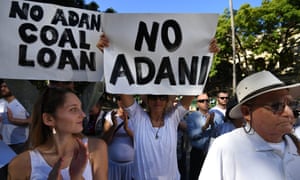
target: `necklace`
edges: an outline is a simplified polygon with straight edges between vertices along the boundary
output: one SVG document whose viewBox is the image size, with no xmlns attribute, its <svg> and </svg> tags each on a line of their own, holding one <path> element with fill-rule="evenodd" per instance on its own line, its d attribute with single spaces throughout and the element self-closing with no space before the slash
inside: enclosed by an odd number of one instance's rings
<svg viewBox="0 0 300 180">
<path fill-rule="evenodd" d="M 159 126 L 155 134 L 155 139 L 158 139 L 159 138 L 158 133 L 160 129 L 160 128 Z"/>
<path fill-rule="evenodd" d="M 159 137 L 158 132 L 159 134 L 159 131 L 163 124 L 163 121 L 161 121 L 157 130 L 156 129 L 155 138 L 156 139 L 160 138 Z"/>
<path fill-rule="evenodd" d="M 154 130 L 154 137 L 155 139 L 159 139 L 159 135 L 158 134 L 160 130 L 161 126 L 165 125 L 164 124 L 164 119 L 162 118 L 157 119 L 159 118 L 152 118 L 150 114 L 149 113 L 150 120 L 152 127 Z M 155 127 L 158 127 L 156 131 Z M 156 121 L 154 120 L 152 119 L 156 119 Z"/>
</svg>

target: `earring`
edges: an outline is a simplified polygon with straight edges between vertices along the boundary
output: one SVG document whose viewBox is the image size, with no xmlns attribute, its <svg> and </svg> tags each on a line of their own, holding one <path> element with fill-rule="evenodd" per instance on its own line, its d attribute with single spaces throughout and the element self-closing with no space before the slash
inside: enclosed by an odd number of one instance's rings
<svg viewBox="0 0 300 180">
<path fill-rule="evenodd" d="M 54 126 L 52 129 L 52 134 L 55 135 L 56 134 L 56 130 Z"/>
</svg>

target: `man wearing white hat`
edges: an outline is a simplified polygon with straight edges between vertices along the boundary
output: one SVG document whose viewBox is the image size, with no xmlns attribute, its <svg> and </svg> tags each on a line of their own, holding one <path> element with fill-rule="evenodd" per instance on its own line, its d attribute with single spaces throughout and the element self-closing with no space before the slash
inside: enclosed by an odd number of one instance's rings
<svg viewBox="0 0 300 180">
<path fill-rule="evenodd" d="M 229 116 L 236 119 L 242 118 L 247 122 L 245 128 L 240 128 L 216 138 L 209 151 L 198 180 L 205 180 L 209 179 L 218 180 L 255 180 L 259 179 L 286 180 L 291 180 L 300 179 L 299 166 L 300 168 L 299 142 L 289 136 L 293 130 L 293 126 L 295 122 L 294 111 L 299 104 L 290 97 L 297 98 L 300 94 L 300 83 L 290 85 L 286 85 L 272 74 L 267 71 L 262 71 L 244 78 L 238 85 L 236 91 L 239 103 L 230 110 Z"/>
</svg>

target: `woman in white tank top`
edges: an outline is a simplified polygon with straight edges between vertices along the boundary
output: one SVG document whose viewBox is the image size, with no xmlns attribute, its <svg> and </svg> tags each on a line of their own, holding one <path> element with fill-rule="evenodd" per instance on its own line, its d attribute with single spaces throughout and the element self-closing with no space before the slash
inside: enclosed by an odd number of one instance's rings
<svg viewBox="0 0 300 180">
<path fill-rule="evenodd" d="M 46 89 L 35 104 L 32 116 L 32 122 L 30 132 L 30 149 L 14 158 L 9 165 L 9 175 L 8 179 L 38 179 L 42 180 L 47 179 L 88 179 L 107 180 L 108 172 L 107 147 L 105 142 L 99 139 L 83 137 L 81 133 L 83 129 L 82 123 L 85 115 L 81 108 L 81 103 L 76 94 L 72 91 L 67 89 L 50 87 Z"/>
</svg>

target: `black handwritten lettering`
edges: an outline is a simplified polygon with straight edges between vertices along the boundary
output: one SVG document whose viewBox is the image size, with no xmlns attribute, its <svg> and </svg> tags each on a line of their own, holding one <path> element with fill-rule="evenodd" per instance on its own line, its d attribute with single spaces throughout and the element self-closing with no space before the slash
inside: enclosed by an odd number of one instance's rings
<svg viewBox="0 0 300 180">
<path fill-rule="evenodd" d="M 210 57 L 208 56 L 204 56 L 202 57 L 201 66 L 200 73 L 198 83 L 199 85 L 204 84 L 204 83 L 206 79 L 207 74 L 210 60 Z"/>
<path fill-rule="evenodd" d="M 80 54 L 80 70 L 86 70 L 86 66 L 88 66 L 90 71 L 96 71 L 95 52 L 90 52 L 89 54 L 89 58 L 86 51 L 81 51 Z"/>
<path fill-rule="evenodd" d="M 124 54 L 119 54 L 116 59 L 116 61 L 112 71 L 112 75 L 110 79 L 110 83 L 114 85 L 116 84 L 118 78 L 126 76 L 127 79 L 129 84 L 133 84 L 134 82 L 133 77 L 131 73 L 125 57 Z"/>
<path fill-rule="evenodd" d="M 89 18 L 88 14 L 84 13 L 82 13 L 81 18 L 79 24 L 78 28 L 79 27 L 81 27 L 81 28 L 85 26 L 87 28 L 85 29 L 90 29 L 89 24 Z"/>
<path fill-rule="evenodd" d="M 56 60 L 56 56 L 57 57 L 55 53 L 52 49 L 48 48 L 43 48 L 39 50 L 37 57 L 37 61 L 40 66 L 48 68 L 54 65 L 54 64 Z"/>
<path fill-rule="evenodd" d="M 78 47 L 75 40 L 71 29 L 67 28 L 66 28 L 62 34 L 62 35 L 58 44 L 59 47 L 66 47 L 66 43 L 69 43 L 72 48 L 78 48 Z"/>
<path fill-rule="evenodd" d="M 44 13 L 43 8 L 37 5 L 33 5 L 31 9 L 29 6 L 31 4 L 27 3 L 22 3 L 22 9 L 19 5 L 19 1 L 12 1 L 11 8 L 10 7 L 9 17 L 12 18 L 17 18 L 17 14 L 19 18 L 23 20 L 28 20 L 28 14 L 30 11 L 30 15 L 31 19 L 37 22 L 41 20 L 43 17 Z"/>
<path fill-rule="evenodd" d="M 66 19 L 64 15 L 64 13 L 62 9 L 57 9 L 55 15 L 54 15 L 52 20 L 51 23 L 52 24 L 57 25 L 59 21 L 63 26 L 67 26 L 68 24 Z"/>
<path fill-rule="evenodd" d="M 91 22 L 90 29 L 93 30 L 97 30 L 99 32 L 101 24 L 101 17 L 98 13 L 98 15 L 92 14 L 91 17 Z"/>
<path fill-rule="evenodd" d="M 73 70 L 78 70 L 79 68 L 74 56 L 71 50 L 62 50 L 62 52 L 59 62 L 58 69 L 64 69 L 66 64 L 70 64 Z"/>
<path fill-rule="evenodd" d="M 136 40 L 135 43 L 135 50 L 140 51 L 141 51 L 143 40 L 144 38 L 148 46 L 148 50 L 153 52 L 155 51 L 157 38 L 159 25 L 157 22 L 153 22 L 153 24 L 152 29 L 150 35 L 148 32 L 146 24 L 147 23 L 141 22 L 139 24 Z"/>
<path fill-rule="evenodd" d="M 193 56 L 192 59 L 190 67 L 190 71 L 187 64 L 184 58 L 182 57 L 179 58 L 179 63 L 178 68 L 179 74 L 178 72 L 179 80 L 179 84 L 183 85 L 186 84 L 185 80 L 188 79 L 190 84 L 194 85 L 196 84 L 196 80 L 198 65 L 199 57 L 197 56 Z"/>
<path fill-rule="evenodd" d="M 161 32 L 162 41 L 164 45 L 164 46 L 169 52 L 173 52 L 177 50 L 179 47 L 182 41 L 182 33 L 179 24 L 174 20 L 167 20 L 165 23 L 164 21 Z M 175 38 L 173 43 L 171 42 L 170 41 L 168 31 L 169 33 L 169 28 L 172 28 L 174 30 Z"/>
<path fill-rule="evenodd" d="M 85 49 L 89 50 L 90 48 L 90 44 L 87 44 L 86 41 L 86 32 L 84 31 L 79 31 L 79 36 L 80 40 L 79 38 L 80 46 L 81 49 Z"/>
<path fill-rule="evenodd" d="M 177 50 L 180 46 L 182 41 L 182 32 L 180 27 L 178 23 L 174 20 L 168 20 L 163 23 L 161 31 L 161 36 L 162 42 L 164 46 L 169 52 L 173 52 Z M 155 22 L 153 22 L 151 33 L 149 34 L 146 23 L 144 22 L 140 22 L 139 25 L 135 43 L 135 50 L 140 51 L 141 51 L 143 40 L 144 38 L 148 46 L 148 50 L 154 52 L 156 48 L 156 44 L 159 28 L 159 23 Z M 174 33 L 174 38 L 175 36 L 174 42 L 171 42 L 170 38 L 169 37 L 169 29 L 172 29 Z"/>
<path fill-rule="evenodd" d="M 170 58 L 168 57 L 163 57 L 163 58 L 159 67 L 158 72 L 156 78 L 154 82 L 154 84 L 160 84 L 162 79 L 169 79 L 170 85 L 176 85 L 176 83 L 174 75 L 170 61 Z"/>
<path fill-rule="evenodd" d="M 43 26 L 41 30 L 40 36 L 41 40 L 45 45 L 50 46 L 55 44 L 58 40 L 59 35 L 57 30 L 54 27 L 46 25 L 47 26 Z M 51 37 L 50 35 L 51 33 Z"/>
<path fill-rule="evenodd" d="M 32 34 L 30 34 L 30 35 L 26 33 L 27 30 L 36 31 L 38 31 L 37 27 L 32 24 L 28 23 L 23 23 L 25 24 L 21 24 L 19 28 L 19 35 L 22 40 L 23 41 L 27 43 L 32 43 L 36 41 L 37 40 L 37 36 Z"/>
<path fill-rule="evenodd" d="M 78 14 L 77 12 L 73 11 L 67 11 L 67 13 L 65 16 L 65 11 L 64 13 L 63 9 L 57 9 L 51 21 L 51 24 L 56 25 L 59 23 L 60 23 L 64 26 L 70 26 L 74 27 L 76 26 L 79 28 L 84 28 L 88 30 L 95 30 L 99 32 L 100 30 L 101 23 L 101 19 L 100 14 L 94 14 L 88 15 L 90 14 L 84 13 Z"/>
<path fill-rule="evenodd" d="M 203 56 L 200 64 L 200 57 L 196 56 L 192 56 L 192 58 L 189 64 L 184 57 L 179 57 L 177 63 L 172 66 L 171 62 L 170 57 L 166 56 L 162 58 L 161 62 L 157 68 L 154 62 L 150 58 L 142 56 L 140 57 L 134 57 L 135 69 L 136 75 L 135 80 L 132 74 L 133 70 L 128 66 L 126 58 L 124 54 L 119 54 L 116 59 L 110 79 L 111 84 L 115 85 L 119 77 L 120 78 L 126 78 L 129 84 L 144 85 L 151 82 L 154 78 L 154 84 L 159 85 L 164 80 L 168 80 L 171 86 L 182 85 L 203 85 L 206 79 L 209 66 L 210 58 L 209 56 Z M 173 68 L 178 68 L 178 81 L 176 81 L 174 72 Z M 172 60 L 172 62 L 176 62 L 176 60 Z M 198 76 L 198 82 L 196 81 Z M 187 83 L 186 78 L 188 81 Z"/>
<path fill-rule="evenodd" d="M 63 50 L 58 54 L 59 56 L 58 62 L 58 66 L 57 68 L 61 70 L 65 69 L 65 65 L 70 65 L 73 71 L 74 70 L 86 70 L 88 69 L 92 71 L 96 71 L 96 53 L 94 52 L 90 52 L 80 51 L 80 58 L 76 59 L 72 51 L 73 50 Z M 55 65 L 57 60 L 57 55 L 55 51 L 53 49 L 49 48 L 42 48 L 38 51 L 36 59 L 38 65 L 45 68 L 49 68 Z M 35 59 L 27 59 L 27 56 L 28 46 L 23 44 L 19 46 L 19 57 L 18 64 L 21 66 L 31 67 L 35 67 Z"/>
<path fill-rule="evenodd" d="M 30 15 L 31 19 L 35 20 L 36 22 L 40 21 L 43 17 L 44 13 L 43 9 L 39 6 L 35 5 L 33 5 L 30 11 Z"/>
<path fill-rule="evenodd" d="M 73 11 L 68 11 L 69 13 L 69 26 L 73 26 L 73 27 L 77 25 L 79 21 L 79 17 L 77 13 Z"/>
<path fill-rule="evenodd" d="M 137 84 L 139 84 L 141 85 L 149 83 L 153 78 L 155 74 L 155 66 L 151 59 L 150 59 L 147 57 L 135 57 L 134 60 L 135 60 L 136 74 Z M 148 74 L 147 74 L 143 76 L 143 72 L 145 72 L 142 68 L 142 64 L 146 65 L 148 69 Z"/>
<path fill-rule="evenodd" d="M 28 60 L 26 59 L 27 53 L 27 45 L 20 45 L 19 48 L 19 55 L 18 64 L 21 66 L 27 66 L 34 67 L 34 61 L 32 60 Z"/>
</svg>

